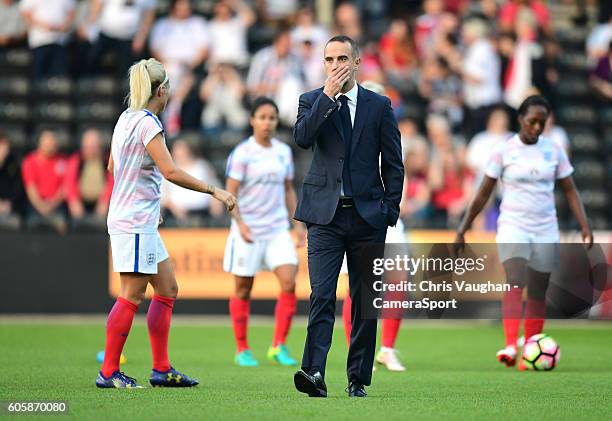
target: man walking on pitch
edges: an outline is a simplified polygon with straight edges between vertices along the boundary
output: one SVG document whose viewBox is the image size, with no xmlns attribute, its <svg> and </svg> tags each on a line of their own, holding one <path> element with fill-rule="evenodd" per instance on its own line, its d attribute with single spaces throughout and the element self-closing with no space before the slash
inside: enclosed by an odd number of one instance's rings
<svg viewBox="0 0 612 421">
<path fill-rule="evenodd" d="M 294 139 L 301 148 L 314 150 L 313 160 L 299 197 L 295 218 L 306 223 L 308 228 L 308 262 L 311 288 L 309 321 L 301 370 L 294 375 L 296 389 L 313 397 L 327 397 L 327 390 L 324 380 L 327 354 L 331 344 L 334 319 L 337 280 L 345 251 L 347 256 L 350 290 L 352 301 L 351 315 L 353 326 L 347 362 L 348 392 L 349 397 L 366 397 L 364 386 L 370 385 L 374 358 L 377 320 L 364 320 L 360 296 L 363 278 L 368 273 L 360 273 L 360 262 L 363 258 L 364 244 L 384 244 L 387 226 L 395 225 L 398 217 L 404 175 L 401 155 L 400 136 L 389 99 L 359 86 L 354 79 L 360 63 L 358 47 L 352 39 L 342 35 L 331 38 L 325 46 L 324 61 L 327 77 L 324 87 L 304 94 L 300 97 L 297 120 L 294 130 Z"/>
</svg>

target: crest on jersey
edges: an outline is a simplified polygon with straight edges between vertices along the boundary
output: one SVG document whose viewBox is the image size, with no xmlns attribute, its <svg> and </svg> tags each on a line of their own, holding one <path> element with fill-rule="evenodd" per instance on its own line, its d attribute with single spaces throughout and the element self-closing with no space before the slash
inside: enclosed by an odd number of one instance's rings
<svg viewBox="0 0 612 421">
<path fill-rule="evenodd" d="M 149 265 L 153 265 L 155 262 L 155 253 L 151 252 L 149 253 L 147 253 L 147 264 Z"/>
<path fill-rule="evenodd" d="M 544 160 L 546 161 L 550 161 L 552 157 L 552 152 L 550 151 L 545 151 L 544 154 Z"/>
</svg>

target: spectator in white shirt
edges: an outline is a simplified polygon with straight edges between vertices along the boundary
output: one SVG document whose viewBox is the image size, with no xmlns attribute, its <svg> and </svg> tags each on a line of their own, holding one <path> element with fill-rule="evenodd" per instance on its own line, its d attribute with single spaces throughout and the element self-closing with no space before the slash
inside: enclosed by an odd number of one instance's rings
<svg viewBox="0 0 612 421">
<path fill-rule="evenodd" d="M 32 67 L 34 79 L 65 75 L 67 70 L 66 49 L 65 45 L 68 40 L 70 31 L 75 17 L 75 0 L 23 0 L 19 6 L 28 29 L 28 43 L 32 53 Z"/>
<path fill-rule="evenodd" d="M 309 90 L 317 88 L 323 85 L 326 77 L 324 69 L 321 65 L 321 61 L 324 53 L 324 47 L 327 41 L 330 37 L 326 28 L 316 22 L 316 18 L 313 9 L 309 7 L 305 7 L 299 11 L 297 16 L 296 25 L 291 32 L 292 48 L 295 54 L 300 57 L 304 65 L 305 89 Z"/>
<path fill-rule="evenodd" d="M 170 82 L 170 99 L 164 114 L 164 121 L 166 130 L 169 135 L 177 134 L 180 129 L 180 116 L 182 104 L 193 86 L 195 80 L 193 72 L 202 65 L 208 54 L 209 38 L 207 23 L 202 17 L 192 15 L 192 9 L 190 0 L 172 0 L 170 4 L 170 16 L 157 21 L 152 28 L 150 40 L 150 48 L 152 55 L 164 65 Z"/>
<path fill-rule="evenodd" d="M 266 0 L 262 2 L 257 2 L 259 12 L 262 16 L 265 23 L 269 25 L 277 26 L 289 21 L 294 21 L 297 13 L 300 1 L 296 0 Z"/>
<path fill-rule="evenodd" d="M 489 155 L 495 144 L 508 139 L 513 135 L 509 130 L 509 118 L 507 113 L 504 108 L 500 106 L 492 111 L 487 122 L 487 126 L 485 130 L 475 135 L 468 144 L 466 160 L 468 166 L 476 176 L 476 184 L 480 184 L 487 164 Z"/>
<path fill-rule="evenodd" d="M 318 88 L 324 84 L 326 77 L 324 68 L 321 63 L 323 52 L 317 50 L 312 41 L 308 39 L 304 39 L 300 44 L 294 47 L 295 54 L 298 56 L 303 64 L 303 70 L 305 82 L 305 89 L 306 91 Z"/>
<path fill-rule="evenodd" d="M 504 85 L 503 94 L 505 103 L 514 110 L 518 110 L 519 106 L 528 97 L 528 93 L 534 86 L 534 76 L 533 61 L 541 58 L 543 52 L 542 48 L 533 38 L 533 34 L 537 29 L 537 21 L 534 14 L 528 9 L 518 12 L 518 17 L 515 25 L 516 41 L 511 54 L 508 66 L 504 75 Z"/>
<path fill-rule="evenodd" d="M 294 48 L 299 49 L 304 41 L 310 41 L 314 50 L 319 56 L 319 60 L 323 55 L 324 46 L 329 38 L 330 38 L 329 33 L 325 27 L 317 23 L 313 9 L 309 7 L 305 7 L 298 12 L 296 23 L 295 27 L 291 30 L 291 37 Z"/>
<path fill-rule="evenodd" d="M 0 51 L 13 47 L 23 42 L 26 38 L 26 28 L 25 23 L 19 9 L 19 4 L 14 0 L 0 0 Z"/>
<path fill-rule="evenodd" d="M 223 214 L 223 206 L 220 201 L 212 200 L 209 195 L 203 195 L 193 191 L 185 189 L 174 184 L 164 181 L 162 188 L 161 205 L 164 210 L 168 224 L 183 227 L 192 226 L 201 226 L 210 217 L 218 217 Z M 178 167 L 200 180 L 211 184 L 219 182 L 211 165 L 205 160 L 195 156 L 189 143 L 181 139 L 177 139 L 172 146 L 172 156 Z"/>
<path fill-rule="evenodd" d="M 606 56 L 608 53 L 608 48 L 612 39 L 612 14 L 609 15 L 607 20 L 594 27 L 587 39 L 586 46 L 587 55 L 592 64 L 596 64 L 599 59 Z"/>
<path fill-rule="evenodd" d="M 227 63 L 232 64 L 238 67 L 244 67 L 248 64 L 249 54 L 247 48 L 247 33 L 248 29 L 255 21 L 255 13 L 245 4 L 239 0 L 219 0 L 214 7 L 214 15 L 209 24 L 210 37 L 211 41 L 210 52 L 210 58 L 212 63 Z"/>
<path fill-rule="evenodd" d="M 92 0 L 89 21 L 89 26 L 93 38 L 99 33 L 91 51 L 89 59 L 89 72 L 94 73 L 99 72 L 101 61 L 105 55 L 112 52 L 115 56 L 117 73 L 123 77 L 135 60 L 141 56 L 150 30 L 155 18 L 155 8 L 158 0 Z"/>
<path fill-rule="evenodd" d="M 200 89 L 200 97 L 205 104 L 202 114 L 202 123 L 204 130 L 213 138 L 218 138 L 219 130 L 226 128 L 236 132 L 241 131 L 245 128 L 248 122 L 248 113 L 244 108 L 242 102 L 246 92 L 246 88 L 236 69 L 230 64 L 219 63 L 212 67 L 207 77 L 203 82 Z M 225 121 L 225 127 L 222 126 Z"/>
<path fill-rule="evenodd" d="M 469 112 L 469 130 L 472 135 L 483 130 L 489 115 L 495 106 L 500 103 L 502 96 L 500 81 L 501 64 L 492 42 L 487 38 L 488 32 L 487 24 L 479 19 L 472 19 L 464 24 L 462 34 L 466 48 L 463 60 L 463 90 L 464 100 Z"/>
<path fill-rule="evenodd" d="M 487 122 L 486 130 L 475 135 L 468 144 L 466 155 L 466 163 L 468 167 L 474 175 L 473 184 L 474 191 L 481 184 L 491 152 L 497 143 L 507 141 L 513 134 L 509 129 L 509 117 L 504 107 L 500 106 L 492 111 Z M 496 195 L 493 195 L 486 205 L 485 209 L 474 222 L 473 228 L 490 231 L 494 231 L 496 226 L 495 224 L 498 211 L 498 204 L 496 201 Z M 499 193 L 497 196 L 502 197 Z"/>
<path fill-rule="evenodd" d="M 247 78 L 247 88 L 252 98 L 263 96 L 272 98 L 278 104 L 280 121 L 286 125 L 291 126 L 295 123 L 296 115 L 295 111 L 298 103 L 299 96 L 304 90 L 303 64 L 299 58 L 290 51 L 291 41 L 289 32 L 285 29 L 281 29 L 276 33 L 272 46 L 266 47 L 257 52 L 253 57 Z"/>
<path fill-rule="evenodd" d="M 571 156 L 571 152 L 570 141 L 567 133 L 565 129 L 560 126 L 555 124 L 554 114 L 551 112 L 548 117 L 542 136 L 550 139 L 564 150 L 569 157 Z"/>
</svg>

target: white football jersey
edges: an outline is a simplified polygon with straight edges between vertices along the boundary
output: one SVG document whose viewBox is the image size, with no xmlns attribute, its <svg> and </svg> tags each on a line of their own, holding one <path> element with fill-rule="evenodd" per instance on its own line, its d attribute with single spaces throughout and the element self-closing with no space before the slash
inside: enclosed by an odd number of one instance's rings
<svg viewBox="0 0 612 421">
<path fill-rule="evenodd" d="M 527 145 L 522 142 L 517 134 L 506 141 L 497 143 L 491 153 L 485 172 L 487 176 L 500 180 L 503 186 L 503 193 L 498 222 L 498 228 L 502 225 L 509 225 L 530 232 L 547 232 L 558 230 L 558 226 L 554 196 L 555 181 L 573 174 L 573 169 L 565 152 L 559 145 L 547 138 L 541 136 L 535 145 Z"/>
<path fill-rule="evenodd" d="M 136 111 L 127 109 L 120 116 L 115 126 L 112 138 L 111 153 L 114 163 L 114 184 L 107 221 L 109 234 L 130 233 L 152 233 L 157 231 L 160 213 L 160 199 L 163 176 L 147 152 L 146 147 L 151 140 L 159 133 L 163 133 L 163 127 L 159 119 L 147 109 Z"/>
</svg>

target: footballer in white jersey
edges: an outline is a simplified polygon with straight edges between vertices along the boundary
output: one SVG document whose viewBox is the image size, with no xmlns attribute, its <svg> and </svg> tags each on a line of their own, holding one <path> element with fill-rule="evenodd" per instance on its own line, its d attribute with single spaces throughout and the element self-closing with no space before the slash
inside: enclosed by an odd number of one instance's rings
<svg viewBox="0 0 612 421">
<path fill-rule="evenodd" d="M 281 365 L 294 366 L 298 363 L 291 357 L 285 344 L 291 322 L 296 310 L 295 283 L 298 260 L 295 246 L 289 232 L 289 218 L 294 214 L 297 200 L 293 186 L 294 166 L 290 147 L 273 137 L 278 121 L 278 108 L 270 98 L 261 97 L 254 100 L 250 121 L 254 134 L 234 148 L 228 159 L 226 175 L 228 191 L 236 195 L 238 203 L 232 214 L 232 221 L 224 256 L 224 270 L 234 275 L 235 293 L 230 299 L 230 314 L 235 335 L 237 351 L 234 359 L 238 366 L 254 366 L 259 365 L 248 346 L 247 333 L 251 289 L 257 272 L 264 270 L 273 271 L 279 281 L 281 290 L 275 311 L 276 321 L 274 337 L 268 352 L 268 359 Z M 305 244 L 306 231 L 302 223 L 295 221 L 299 248 Z"/>
<path fill-rule="evenodd" d="M 557 265 L 558 255 L 559 232 L 554 197 L 554 183 L 558 182 L 581 229 L 583 241 L 589 248 L 593 242 L 593 236 L 580 198 L 571 176 L 573 169 L 563 148 L 552 141 L 541 136 L 552 107 L 543 96 L 535 95 L 525 99 L 518 111 L 519 133 L 494 147 L 485 171 L 485 176 L 458 229 L 455 241 L 455 249 L 459 253 L 465 245 L 464 235 L 488 200 L 498 180 L 503 184 L 503 193 L 497 233 L 498 252 L 506 273 L 506 281 L 511 287 L 502 297 L 502 316 L 506 346 L 495 355 L 500 362 L 511 368 L 517 361 L 517 342 L 521 319 L 523 315 L 522 306 L 523 287 L 527 287 L 527 303 L 525 309 L 525 339 L 542 332 L 546 310 L 546 293 L 551 273 Z M 525 362 L 520 359 L 519 370 L 526 370 Z"/>
<path fill-rule="evenodd" d="M 149 380 L 151 386 L 180 387 L 190 387 L 198 385 L 198 381 L 178 371 L 171 366 L 168 356 L 168 339 L 173 306 L 178 292 L 178 286 L 169 257 L 157 230 L 160 219 L 160 191 L 163 178 L 182 187 L 208 194 L 223 202 L 230 211 L 235 207 L 235 197 L 229 193 L 194 178 L 176 166 L 166 146 L 162 125 L 158 117 L 168 102 L 169 82 L 164 66 L 155 59 L 137 61 L 130 69 L 130 84 L 129 107 L 120 116 L 114 130 L 108 169 L 113 172 L 115 181 L 107 220 L 114 270 L 120 273 L 121 291 L 107 319 L 105 348 L 102 367 L 96 379 L 96 386 L 100 388 L 142 388 L 135 379 L 124 374 L 120 369 L 120 358 L 139 304 L 143 301 L 147 285 L 151 283 L 154 293 L 147 314 L 147 323 L 153 357 L 152 371 Z"/>
</svg>

